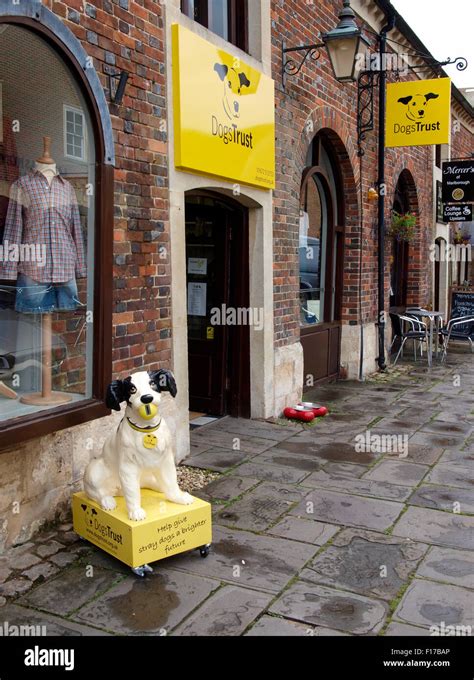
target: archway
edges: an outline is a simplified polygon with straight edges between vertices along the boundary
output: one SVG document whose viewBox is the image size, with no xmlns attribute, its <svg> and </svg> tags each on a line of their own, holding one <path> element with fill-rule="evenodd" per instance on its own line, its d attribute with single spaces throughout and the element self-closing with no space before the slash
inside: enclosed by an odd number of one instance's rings
<svg viewBox="0 0 474 680">
<path fill-rule="evenodd" d="M 410 246 L 409 242 L 393 237 L 391 241 L 390 274 L 390 308 L 403 308 L 407 305 L 409 282 L 409 268 Z M 392 214 L 397 213 L 401 215 L 411 212 L 417 214 L 418 207 L 415 184 L 411 173 L 405 168 L 400 174 L 395 188 L 392 206 Z"/>
</svg>

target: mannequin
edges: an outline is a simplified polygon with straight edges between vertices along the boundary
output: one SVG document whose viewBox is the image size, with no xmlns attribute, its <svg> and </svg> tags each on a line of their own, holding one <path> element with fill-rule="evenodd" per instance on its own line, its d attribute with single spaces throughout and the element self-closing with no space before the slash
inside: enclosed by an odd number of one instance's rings
<svg viewBox="0 0 474 680">
<path fill-rule="evenodd" d="M 7 216 L 5 221 L 4 240 L 19 247 L 23 244 L 36 244 L 44 249 L 45 256 L 42 260 L 33 258 L 9 260 L 1 265 L 2 278 L 16 281 L 15 311 L 28 315 L 41 315 L 42 373 L 41 392 L 21 396 L 21 402 L 33 405 L 57 405 L 70 402 L 73 398 L 70 394 L 52 391 L 52 313 L 74 311 L 83 306 L 79 300 L 76 279 L 87 277 L 87 269 L 82 228 L 76 195 L 73 185 L 59 173 L 51 153 L 51 137 L 43 137 L 43 154 L 37 159 L 34 169 L 22 176 L 11 185 Z"/>
<path fill-rule="evenodd" d="M 46 313 L 42 315 L 42 371 L 41 392 L 22 396 L 19 400 L 23 403 L 33 405 L 58 405 L 67 403 L 72 400 L 72 396 L 59 392 L 52 392 L 52 313 Z M 35 161 L 35 169 L 43 174 L 47 180 L 50 187 L 54 178 L 58 174 L 55 161 L 51 156 L 51 137 L 43 137 L 43 154 Z"/>
</svg>

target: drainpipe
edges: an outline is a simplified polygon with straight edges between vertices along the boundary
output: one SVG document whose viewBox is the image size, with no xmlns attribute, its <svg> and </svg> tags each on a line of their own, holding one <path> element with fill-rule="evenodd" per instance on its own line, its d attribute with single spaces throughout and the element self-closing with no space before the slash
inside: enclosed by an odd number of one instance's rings
<svg viewBox="0 0 474 680">
<path fill-rule="evenodd" d="M 388 8 L 387 15 L 387 23 L 381 30 L 379 37 L 380 72 L 379 79 L 379 121 L 378 156 L 378 270 L 378 334 L 379 354 L 377 360 L 380 371 L 384 371 L 386 367 L 385 356 L 385 230 L 385 125 L 386 103 L 386 76 L 384 56 L 386 52 L 387 35 L 395 26 L 395 15 L 392 10 Z"/>
</svg>

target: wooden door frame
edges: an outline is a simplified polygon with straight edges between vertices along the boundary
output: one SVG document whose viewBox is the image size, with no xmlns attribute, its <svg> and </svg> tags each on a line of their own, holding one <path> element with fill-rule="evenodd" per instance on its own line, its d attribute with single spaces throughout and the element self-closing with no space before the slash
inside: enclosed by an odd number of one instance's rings
<svg viewBox="0 0 474 680">
<path fill-rule="evenodd" d="M 248 209 L 233 199 L 218 192 L 210 190 L 192 190 L 185 193 L 185 211 L 187 199 L 195 197 L 210 198 L 223 208 L 228 211 L 228 226 L 231 236 L 226 240 L 229 251 L 228 265 L 231 271 L 227 277 L 227 283 L 230 287 L 228 299 L 231 306 L 249 308 L 250 304 L 249 247 L 249 220 Z M 228 387 L 224 386 L 224 412 L 234 417 L 250 418 L 251 408 L 250 353 L 250 327 L 245 325 L 224 327 L 224 340 L 227 344 L 228 351 L 224 353 L 226 362 L 224 374 L 228 380 Z M 238 276 L 232 280 L 232 268 Z M 237 292 L 237 299 L 232 298 Z M 236 284 L 238 279 L 240 285 Z"/>
</svg>

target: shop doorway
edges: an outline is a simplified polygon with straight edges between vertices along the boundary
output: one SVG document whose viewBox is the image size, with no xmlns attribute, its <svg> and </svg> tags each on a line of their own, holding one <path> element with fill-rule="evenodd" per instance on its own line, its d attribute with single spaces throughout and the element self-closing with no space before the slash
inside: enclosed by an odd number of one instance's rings
<svg viewBox="0 0 474 680">
<path fill-rule="evenodd" d="M 339 373 L 341 336 L 341 312 L 344 247 L 344 206 L 340 174 L 331 146 L 323 136 L 319 136 L 312 142 L 307 161 L 308 165 L 303 174 L 300 201 L 299 263 L 300 273 L 300 312 L 301 342 L 304 354 L 304 387 L 310 389 L 316 382 L 337 378 Z"/>
<path fill-rule="evenodd" d="M 246 418 L 250 418 L 250 325 L 251 317 L 249 311 L 249 247 L 248 210 L 234 201 L 208 192 L 193 193 L 187 194 L 185 205 L 187 308 L 188 337 L 189 397 L 190 411 L 216 416 L 229 415 Z"/>
<path fill-rule="evenodd" d="M 390 307 L 395 308 L 399 311 L 405 308 L 407 304 L 408 274 L 409 262 L 409 243 L 393 237 L 392 242 L 392 251 L 390 271 Z M 400 214 L 404 214 L 410 211 L 410 197 L 407 185 L 402 172 L 397 183 L 392 210 Z"/>
</svg>

